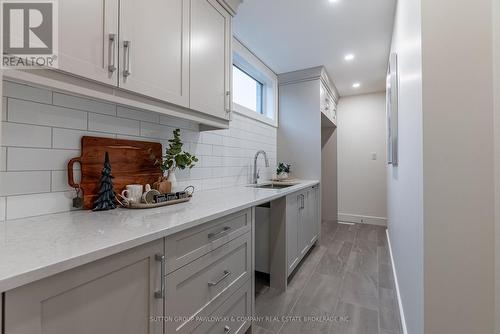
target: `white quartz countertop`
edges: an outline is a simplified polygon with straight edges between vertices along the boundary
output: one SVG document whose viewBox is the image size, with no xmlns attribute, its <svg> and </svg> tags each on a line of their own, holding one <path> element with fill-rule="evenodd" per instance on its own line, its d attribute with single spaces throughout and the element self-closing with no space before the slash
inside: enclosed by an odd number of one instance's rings
<svg viewBox="0 0 500 334">
<path fill-rule="evenodd" d="M 103 258 L 173 234 L 247 208 L 265 203 L 319 183 L 318 181 L 301 181 L 296 185 L 281 189 L 261 189 L 250 187 L 239 187 L 196 193 L 190 202 L 160 208 L 141 210 L 119 209 L 105 212 L 77 211 L 9 221 L 0 224 L 0 293 Z"/>
</svg>

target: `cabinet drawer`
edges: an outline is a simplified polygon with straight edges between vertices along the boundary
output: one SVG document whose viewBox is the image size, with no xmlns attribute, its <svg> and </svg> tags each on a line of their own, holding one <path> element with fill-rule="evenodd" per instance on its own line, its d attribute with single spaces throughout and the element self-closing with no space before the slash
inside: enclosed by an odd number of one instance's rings
<svg viewBox="0 0 500 334">
<path fill-rule="evenodd" d="M 240 288 L 251 276 L 251 233 L 247 233 L 239 237 L 172 273 L 166 277 L 165 315 L 174 320 L 166 322 L 166 333 L 190 333 L 197 325 L 196 320 L 190 317 L 201 317 L 209 315 L 230 295 Z"/>
<path fill-rule="evenodd" d="M 251 280 L 248 280 L 244 286 L 225 301 L 223 305 L 218 308 L 206 321 L 203 321 L 199 327 L 197 327 L 193 334 L 222 334 L 226 333 L 237 334 L 242 334 L 249 328 L 251 323 L 249 318 L 252 314 L 251 308 L 252 302 L 252 297 Z"/>
<path fill-rule="evenodd" d="M 248 209 L 199 226 L 176 234 L 166 239 L 167 269 L 167 273 L 170 273 L 202 256 L 251 230 L 252 210 Z"/>
</svg>

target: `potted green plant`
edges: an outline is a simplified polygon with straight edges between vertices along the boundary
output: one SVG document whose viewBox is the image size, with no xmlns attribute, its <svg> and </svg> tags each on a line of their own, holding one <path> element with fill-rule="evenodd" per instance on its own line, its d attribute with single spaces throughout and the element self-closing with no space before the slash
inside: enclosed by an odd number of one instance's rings
<svg viewBox="0 0 500 334">
<path fill-rule="evenodd" d="M 288 179 L 291 167 L 291 165 L 286 163 L 280 162 L 278 165 L 276 172 L 277 174 L 277 178 L 281 180 Z"/>
<path fill-rule="evenodd" d="M 167 179 L 171 184 L 172 191 L 180 191 L 177 189 L 177 181 L 175 173 L 176 169 L 184 170 L 193 168 L 198 161 L 197 157 L 183 150 L 183 144 L 180 137 L 180 129 L 175 129 L 173 132 L 173 138 L 169 140 L 169 146 L 166 150 L 166 153 L 162 160 L 159 164 L 159 168 L 163 171 L 164 175 L 167 174 Z"/>
</svg>

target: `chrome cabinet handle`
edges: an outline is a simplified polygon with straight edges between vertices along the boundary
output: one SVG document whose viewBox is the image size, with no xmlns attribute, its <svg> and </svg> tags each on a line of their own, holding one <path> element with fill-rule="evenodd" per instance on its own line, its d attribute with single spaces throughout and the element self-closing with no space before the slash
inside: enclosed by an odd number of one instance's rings
<svg viewBox="0 0 500 334">
<path fill-rule="evenodd" d="M 161 286 L 160 291 L 156 291 L 153 296 L 157 299 L 163 299 L 165 296 L 165 288 L 166 264 L 166 260 L 165 255 L 161 254 L 156 254 L 155 256 L 155 260 L 161 263 Z"/>
<path fill-rule="evenodd" d="M 305 200 L 304 202 L 305 197 L 302 193 L 301 195 L 298 196 L 300 196 L 301 204 L 300 208 L 298 209 L 304 209 L 305 207 Z"/>
<path fill-rule="evenodd" d="M 219 284 L 225 279 L 232 274 L 230 272 L 226 270 L 225 269 L 223 276 L 219 278 L 216 282 L 208 282 L 208 286 L 213 287 L 213 286 L 217 286 Z"/>
<path fill-rule="evenodd" d="M 231 113 L 232 109 L 231 111 L 231 93 L 230 91 L 226 91 L 227 102 L 226 113 Z"/>
<path fill-rule="evenodd" d="M 209 233 L 207 237 L 209 238 L 207 239 L 214 239 L 227 233 L 231 230 L 231 227 L 227 226 L 225 227 L 224 227 L 222 231 L 215 233 Z"/>
<path fill-rule="evenodd" d="M 231 332 L 232 329 L 228 326 L 226 325 L 224 328 L 224 332 L 227 334 Z"/>
<path fill-rule="evenodd" d="M 125 51 L 124 54 L 124 68 L 123 75 L 125 78 L 131 75 L 132 74 L 130 68 L 130 57 L 131 41 L 125 41 L 124 40 L 123 45 Z"/>
<path fill-rule="evenodd" d="M 108 55 L 109 59 L 108 64 L 108 70 L 110 73 L 114 73 L 117 69 L 116 64 L 115 66 L 116 51 L 115 44 L 116 38 L 116 34 L 110 32 L 109 37 L 109 46 Z"/>
</svg>

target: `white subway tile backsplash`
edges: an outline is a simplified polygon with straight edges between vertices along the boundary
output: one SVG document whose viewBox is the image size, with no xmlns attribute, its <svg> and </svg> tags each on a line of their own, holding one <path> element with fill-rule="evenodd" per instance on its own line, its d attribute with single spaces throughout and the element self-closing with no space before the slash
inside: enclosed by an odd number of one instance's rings
<svg viewBox="0 0 500 334">
<path fill-rule="evenodd" d="M 3 96 L 22 99 L 37 102 L 48 104 L 52 103 L 52 93 L 51 91 L 22 84 L 14 83 L 15 82 L 4 81 L 3 88 Z"/>
<path fill-rule="evenodd" d="M 199 130 L 199 125 L 195 123 L 170 116 L 164 115 L 160 115 L 160 124 L 165 125 L 167 125 L 171 127 L 194 131 L 198 132 Z"/>
<path fill-rule="evenodd" d="M 4 221 L 6 218 L 6 197 L 0 197 L 0 222 Z"/>
<path fill-rule="evenodd" d="M 191 179 L 197 180 L 202 179 L 210 178 L 212 175 L 212 169 L 210 168 L 196 167 L 192 169 L 191 168 L 190 175 Z"/>
<path fill-rule="evenodd" d="M 116 114 L 116 106 L 112 104 L 97 101 L 88 99 L 65 94 L 54 92 L 53 99 L 53 104 L 59 106 L 86 111 L 87 111 L 115 116 Z"/>
<path fill-rule="evenodd" d="M 51 191 L 54 192 L 69 191 L 73 189 L 68 184 L 68 174 L 66 170 L 62 171 L 51 171 Z M 81 178 L 81 172 L 79 169 L 75 169 L 74 172 L 74 179 L 76 183 L 80 182 Z"/>
<path fill-rule="evenodd" d="M 58 149 L 81 149 L 81 138 L 84 136 L 104 137 L 115 138 L 117 135 L 112 134 L 97 132 L 86 131 L 66 129 L 54 128 L 52 136 L 52 142 L 53 148 Z"/>
<path fill-rule="evenodd" d="M 98 114 L 90 113 L 89 112 L 88 130 L 92 131 L 112 133 L 128 135 L 139 136 L 140 132 L 140 122 L 138 121 L 127 119 Z"/>
<path fill-rule="evenodd" d="M 2 122 L 1 140 L 2 146 L 22 147 L 43 148 L 50 148 L 52 144 L 52 129 L 49 127 L 38 126 L 25 124 Z"/>
<path fill-rule="evenodd" d="M 54 213 L 65 212 L 72 210 L 72 199 L 74 196 L 74 192 L 71 191 L 67 192 L 57 192 L 7 197 L 7 214 L 6 216 L 8 220 Z"/>
<path fill-rule="evenodd" d="M 191 170 L 189 169 L 185 169 L 183 170 L 177 170 L 175 173 L 177 180 L 180 181 L 189 180 L 191 177 Z"/>
<path fill-rule="evenodd" d="M 185 131 L 181 131 L 181 139 L 183 142 L 200 143 L 201 143 L 201 133 L 199 132 L 188 130 L 183 130 Z"/>
<path fill-rule="evenodd" d="M 0 147 L 0 171 L 6 171 L 7 165 L 7 148 L 5 147 Z"/>
<path fill-rule="evenodd" d="M 87 129 L 87 112 L 79 111 L 56 106 L 9 98 L 8 101 L 8 121 L 21 123 L 59 127 L 68 128 L 79 129 L 83 130 Z"/>
<path fill-rule="evenodd" d="M 66 170 L 68 161 L 72 158 L 80 155 L 80 150 L 70 150 L 48 149 L 19 148 L 9 147 L 7 151 L 7 171 L 37 171 Z"/>
<path fill-rule="evenodd" d="M 50 171 L 33 171 L 31 172 L 0 172 L 0 183 L 2 186 L 0 190 L 0 196 L 8 196 L 29 194 L 49 192 L 51 191 L 50 182 L 51 176 Z"/>
<path fill-rule="evenodd" d="M 155 123 L 159 123 L 159 115 L 160 114 L 147 111 L 143 111 L 135 109 L 133 109 L 121 106 L 117 106 L 117 116 L 120 117 L 132 119 L 142 121 Z"/>
<path fill-rule="evenodd" d="M 209 132 L 203 132 L 202 134 L 201 132 L 201 137 L 202 143 L 207 144 L 218 145 L 222 145 L 223 143 L 223 137 L 219 135 L 213 134 Z"/>
<path fill-rule="evenodd" d="M 266 169 L 261 158 L 258 165 L 263 179 L 269 178 L 273 173 L 276 161 L 276 129 L 235 113 L 229 129 L 201 132 L 197 124 L 172 117 L 96 101 L 22 85 L 10 84 L 10 95 L 1 102 L 7 105 L 7 112 L 2 115 L 3 141 L 4 147 L 0 147 L 0 173 L 0 182 L 4 182 L 0 194 L 0 220 L 6 216 L 10 219 L 71 210 L 71 200 L 75 193 L 67 184 L 67 163 L 69 159 L 80 155 L 81 137 L 85 135 L 160 142 L 165 150 L 175 128 L 180 128 L 185 150 L 197 156 L 199 160 L 194 169 L 176 172 L 180 188 L 192 185 L 199 191 L 246 185 L 250 182 L 254 154 L 259 149 L 266 150 L 272 166 Z M 80 178 L 79 166 L 76 166 L 75 177 Z"/>
<path fill-rule="evenodd" d="M 220 189 L 222 186 L 222 178 L 211 178 L 209 179 L 203 179 L 202 182 L 202 188 L 203 190 L 207 190 Z"/>
<path fill-rule="evenodd" d="M 167 126 L 162 125 L 143 122 L 141 122 L 141 136 L 150 138 L 169 139 L 173 137 L 173 134 L 174 128 Z"/>
<path fill-rule="evenodd" d="M 223 165 L 223 161 L 222 157 L 212 156 L 207 156 L 203 157 L 203 167 L 222 167 Z"/>
<path fill-rule="evenodd" d="M 190 147 L 191 151 L 190 153 L 191 153 L 197 156 L 206 155 L 211 155 L 212 153 L 212 145 L 210 145 L 199 143 L 192 143 Z"/>
<path fill-rule="evenodd" d="M 7 119 L 7 99 L 6 97 L 2 97 L 2 104 L 1 117 L 1 121 L 6 121 Z"/>
</svg>

